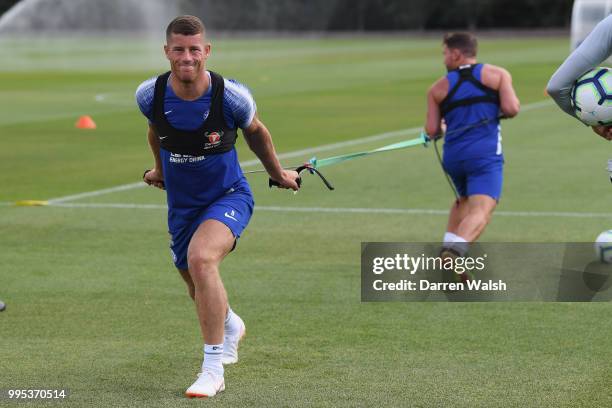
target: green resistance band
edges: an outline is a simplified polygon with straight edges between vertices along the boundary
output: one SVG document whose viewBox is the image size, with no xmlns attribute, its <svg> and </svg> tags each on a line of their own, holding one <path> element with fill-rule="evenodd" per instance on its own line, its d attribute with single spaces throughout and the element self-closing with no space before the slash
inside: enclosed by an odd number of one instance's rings
<svg viewBox="0 0 612 408">
<path fill-rule="evenodd" d="M 422 146 L 427 147 L 429 143 L 429 139 L 425 133 L 422 131 L 418 138 L 408 140 L 388 145 L 372 150 L 342 155 L 321 159 L 314 157 L 308 162 L 312 167 L 317 168 L 323 167 L 354 159 L 378 153 L 402 149 L 410 147 L 424 145 Z"/>
<path fill-rule="evenodd" d="M 427 147 L 430 141 L 427 135 L 422 131 L 418 138 L 412 139 L 384 146 L 373 150 L 342 155 L 321 159 L 314 157 L 307 163 L 298 167 L 284 168 L 287 169 L 295 169 L 299 174 L 306 170 L 312 174 L 317 174 L 329 190 L 334 190 L 334 188 L 318 169 L 318 168 L 331 165 L 358 158 L 374 154 L 416 146 L 422 145 Z M 269 186 L 271 187 L 275 186 L 279 187 L 281 185 L 276 181 L 269 178 Z M 255 171 L 245 172 L 245 174 L 265 171 L 263 170 L 257 170 Z M 299 187 L 301 185 L 301 176 L 296 181 Z"/>
</svg>

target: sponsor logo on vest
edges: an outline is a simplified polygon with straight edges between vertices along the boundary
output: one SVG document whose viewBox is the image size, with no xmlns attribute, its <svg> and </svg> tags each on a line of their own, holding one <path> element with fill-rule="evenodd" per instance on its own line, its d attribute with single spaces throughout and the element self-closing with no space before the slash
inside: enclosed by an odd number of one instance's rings
<svg viewBox="0 0 612 408">
<path fill-rule="evenodd" d="M 211 148 L 216 146 L 220 144 L 221 142 L 221 138 L 223 134 L 223 131 L 214 131 L 210 132 L 206 132 L 205 135 L 208 139 L 208 143 L 205 144 L 205 148 Z"/>
</svg>

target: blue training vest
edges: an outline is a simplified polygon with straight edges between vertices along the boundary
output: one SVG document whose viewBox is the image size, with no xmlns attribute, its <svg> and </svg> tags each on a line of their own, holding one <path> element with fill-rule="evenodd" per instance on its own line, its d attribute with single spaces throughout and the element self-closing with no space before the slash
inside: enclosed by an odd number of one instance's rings
<svg viewBox="0 0 612 408">
<path fill-rule="evenodd" d="M 481 75 L 483 64 L 474 64 L 460 67 L 449 72 L 446 77 L 449 83 L 449 92 L 440 105 L 442 114 L 447 126 L 444 147 L 444 162 L 459 161 L 471 159 L 498 157 L 503 160 L 501 141 L 501 128 L 498 117 L 500 113 L 498 92 L 485 86 L 481 81 Z M 476 124 L 488 120 L 488 121 L 468 129 L 464 129 L 472 124 Z"/>
</svg>

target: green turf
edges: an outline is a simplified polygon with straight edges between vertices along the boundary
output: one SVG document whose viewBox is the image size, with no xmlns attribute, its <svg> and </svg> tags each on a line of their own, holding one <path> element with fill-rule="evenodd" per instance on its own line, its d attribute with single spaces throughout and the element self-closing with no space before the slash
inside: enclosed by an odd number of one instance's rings
<svg viewBox="0 0 612 408">
<path fill-rule="evenodd" d="M 440 215 L 414 215 L 257 211 L 236 250 L 223 264 L 222 273 L 234 309 L 245 319 L 248 329 L 239 364 L 226 370 L 227 391 L 207 402 L 186 401 L 181 394 L 195 377 L 201 358 L 201 341 L 193 307 L 169 258 L 164 209 L 28 207 L 0 206 L 0 296 L 9 306 L 0 316 L 0 388 L 68 387 L 72 394 L 61 406 L 274 406 L 554 407 L 611 406 L 612 354 L 610 347 L 610 304 L 516 303 L 412 303 L 360 304 L 359 255 L 361 241 L 434 241 L 440 239 L 447 219 Z M 80 41 L 49 39 L 41 41 L 0 40 L 0 89 L 1 179 L 0 202 L 58 197 L 135 182 L 151 162 L 145 139 L 146 122 L 132 102 L 136 86 L 165 67 L 158 47 L 147 43 L 136 51 L 121 39 Z M 288 152 L 422 125 L 425 113 L 424 97 L 429 85 L 444 72 L 438 40 L 363 37 L 354 39 L 302 40 L 215 40 L 210 67 L 251 86 L 262 119 L 273 132 L 278 152 Z M 567 54 L 567 39 L 482 40 L 480 60 L 508 67 L 525 110 L 517 119 L 503 123 L 506 176 L 500 211 L 482 238 L 489 241 L 547 242 L 588 241 L 612 226 L 611 191 L 605 167 L 608 156 L 605 142 L 551 104 L 539 105 L 547 79 Z M 267 189 L 264 175 L 249 176 L 258 206 L 347 208 L 446 209 L 452 197 L 431 150 L 419 147 L 366 158 L 323 169 L 337 189 L 331 193 L 309 175 L 300 194 Z M 78 203 L 164 204 L 164 195 L 152 188 L 140 188 L 74 201 Z M 417 136 L 407 131 L 403 136 L 317 153 L 318 158 L 363 150 Z M 507 211 L 602 213 L 593 217 L 503 216 Z M 94 132 L 77 130 L 72 126 L 80 114 L 91 114 L 99 127 Z M 241 139 L 238 147 L 241 161 L 254 158 Z M 312 154 L 283 161 L 291 165 L 309 159 Z"/>
</svg>

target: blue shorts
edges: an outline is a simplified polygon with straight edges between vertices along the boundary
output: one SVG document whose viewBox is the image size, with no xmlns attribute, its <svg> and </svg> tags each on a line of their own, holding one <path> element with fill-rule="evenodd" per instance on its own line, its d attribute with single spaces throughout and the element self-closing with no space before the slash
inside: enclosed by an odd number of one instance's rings
<svg viewBox="0 0 612 408">
<path fill-rule="evenodd" d="M 455 186 L 460 197 L 468 197 L 474 195 L 481 194 L 489 196 L 498 201 L 501 195 L 503 179 L 503 157 L 497 156 L 498 157 L 473 159 L 458 161 L 444 161 L 444 168 L 451 178 Z"/>
<path fill-rule="evenodd" d="M 254 202 L 251 192 L 247 190 L 237 190 L 226 194 L 198 212 L 195 217 L 188 222 L 181 222 L 180 225 L 169 225 L 169 232 L 171 237 L 170 248 L 174 264 L 179 269 L 188 270 L 187 253 L 189 244 L 193 235 L 201 224 L 208 219 L 214 219 L 226 225 L 237 240 L 247 225 L 253 213 Z"/>
</svg>

